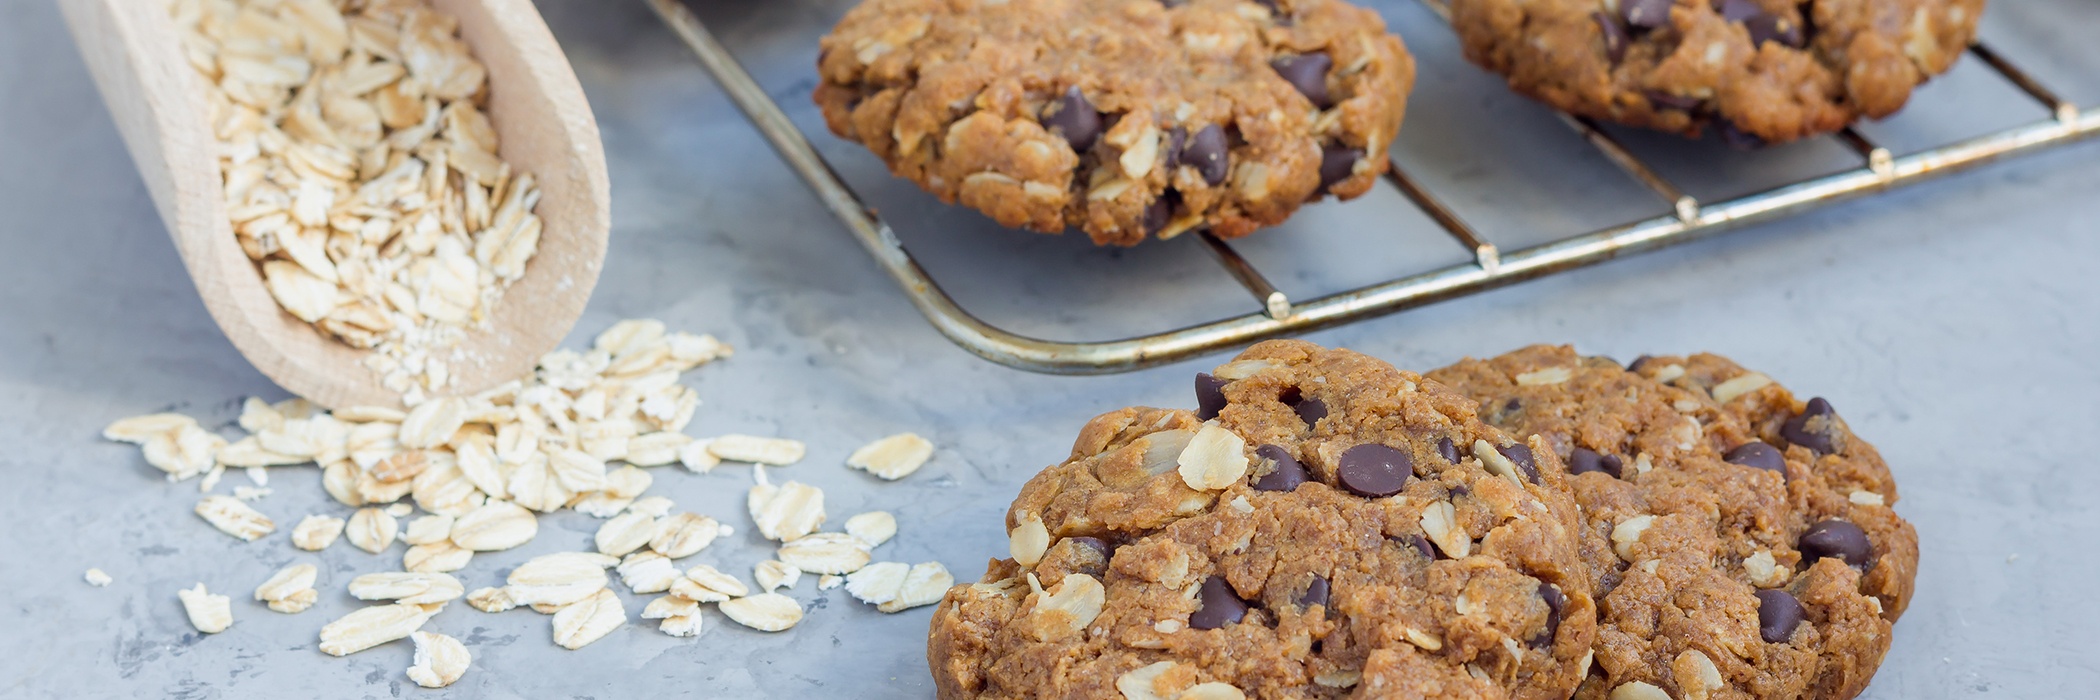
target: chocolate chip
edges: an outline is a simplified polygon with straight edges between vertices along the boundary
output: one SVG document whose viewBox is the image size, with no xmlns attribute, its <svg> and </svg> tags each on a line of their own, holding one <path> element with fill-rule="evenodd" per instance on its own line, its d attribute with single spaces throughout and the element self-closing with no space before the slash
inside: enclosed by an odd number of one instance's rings
<svg viewBox="0 0 2100 700">
<path fill-rule="evenodd" d="M 1719 122 L 1719 130 L 1724 142 L 1732 148 L 1745 151 L 1763 148 L 1767 143 L 1763 138 L 1745 130 L 1731 122 L 1723 120 Z"/>
<path fill-rule="evenodd" d="M 1460 459 L 1460 455 L 1454 442 L 1450 437 L 1445 437 L 1440 439 L 1437 447 L 1439 455 L 1446 461 L 1453 465 L 1457 465 Z"/>
<path fill-rule="evenodd" d="M 1437 552 L 1426 538 L 1420 535 L 1410 535 L 1408 543 L 1421 554 L 1424 558 L 1432 560 L 1437 559 Z"/>
<path fill-rule="evenodd" d="M 1151 235 L 1159 233 L 1171 222 L 1173 213 L 1179 201 L 1179 194 L 1175 191 L 1170 189 L 1164 191 L 1152 203 L 1148 205 L 1144 215 L 1144 223 L 1146 234 Z"/>
<path fill-rule="evenodd" d="M 1273 470 L 1252 482 L 1253 488 L 1264 491 L 1292 491 L 1308 480 L 1308 473 L 1301 463 L 1282 447 L 1265 443 L 1256 449 L 1255 454 L 1258 458 L 1266 459 L 1274 463 Z"/>
<path fill-rule="evenodd" d="M 1216 186 L 1225 180 L 1229 170 L 1228 150 L 1229 144 L 1224 129 L 1218 125 L 1212 124 L 1198 130 L 1174 162 L 1195 168 L 1207 184 Z"/>
<path fill-rule="evenodd" d="M 1640 355 L 1632 363 L 1627 366 L 1628 371 L 1639 373 L 1649 362 L 1654 360 L 1653 356 L 1645 355 Z M 1654 100 L 1653 96 L 1651 96 L 1650 100 Z"/>
<path fill-rule="evenodd" d="M 1296 602 L 1299 606 L 1309 608 L 1316 605 L 1325 606 L 1329 604 L 1330 594 L 1330 582 L 1325 578 L 1316 574 L 1308 585 L 1304 593 L 1299 596 Z"/>
<path fill-rule="evenodd" d="M 1505 402 L 1503 410 L 1505 413 L 1510 412 L 1514 412 L 1520 410 L 1522 406 L 1522 402 L 1520 398 L 1512 397 Z"/>
<path fill-rule="evenodd" d="M 1600 34 L 1608 59 L 1614 64 L 1619 63 L 1623 58 L 1631 42 L 1631 38 L 1626 28 L 1620 25 L 1619 21 L 1602 11 L 1592 12 L 1593 19 L 1600 26 Z"/>
<path fill-rule="evenodd" d="M 1310 428 L 1316 426 L 1319 420 L 1329 415 L 1325 403 L 1317 399 L 1307 399 L 1293 406 L 1294 410 L 1305 424 Z"/>
<path fill-rule="evenodd" d="M 1553 643 L 1562 620 L 1566 599 L 1561 591 L 1548 583 L 1540 582 L 1537 588 L 1538 594 L 1548 607 L 1548 615 L 1543 633 L 1530 639 L 1528 645 L 1535 649 L 1550 647 Z"/>
<path fill-rule="evenodd" d="M 1828 401 L 1820 397 L 1809 399 L 1804 412 L 1784 422 L 1780 430 L 1780 435 L 1791 444 L 1803 446 L 1819 454 L 1828 454 L 1836 452 L 1836 420 L 1834 409 Z"/>
<path fill-rule="evenodd" d="M 1102 116 L 1091 102 L 1087 100 L 1078 87 L 1074 86 L 1055 102 L 1045 108 L 1040 120 L 1045 128 L 1067 140 L 1075 151 L 1083 153 L 1093 146 L 1101 133 L 1103 124 Z"/>
<path fill-rule="evenodd" d="M 1524 475 L 1527 480 L 1534 484 L 1540 483 L 1540 473 L 1536 465 L 1534 455 L 1528 446 L 1521 444 L 1514 443 L 1506 446 L 1499 446 L 1494 449 L 1515 464 Z"/>
<path fill-rule="evenodd" d="M 1767 589 L 1755 591 L 1755 596 L 1759 603 L 1758 614 L 1761 638 L 1767 643 L 1782 643 L 1787 642 L 1804 617 L 1804 608 L 1794 596 L 1782 590 Z"/>
<path fill-rule="evenodd" d="M 1822 558 L 1836 558 L 1857 569 L 1865 570 L 1872 562 L 1872 546 L 1867 536 L 1861 528 L 1849 522 L 1838 520 L 1826 520 L 1811 525 L 1802 535 L 1797 546 L 1804 560 L 1811 563 Z"/>
<path fill-rule="evenodd" d="M 1652 29 L 1669 25 L 1671 9 L 1674 5 L 1674 0 L 1621 0 L 1620 5 L 1621 15 L 1628 25 L 1641 29 Z"/>
<path fill-rule="evenodd" d="M 1112 550 L 1105 541 L 1092 537 L 1071 537 L 1060 540 L 1072 545 L 1079 558 L 1079 565 L 1073 570 L 1099 578 L 1106 572 Z"/>
<path fill-rule="evenodd" d="M 1571 474 L 1580 474 L 1594 472 L 1606 473 L 1614 478 L 1621 478 L 1623 471 L 1623 460 L 1615 455 L 1605 455 L 1580 446 L 1573 448 L 1569 461 L 1569 470 Z"/>
<path fill-rule="evenodd" d="M 1176 126 L 1169 129 L 1167 135 L 1166 149 L 1164 153 L 1164 160 L 1170 167 L 1181 164 L 1181 160 L 1187 141 L 1187 133 L 1185 127 Z"/>
<path fill-rule="evenodd" d="M 1221 390 L 1231 381 L 1217 378 L 1207 373 L 1198 373 L 1195 378 L 1194 386 L 1198 405 L 1197 415 L 1199 419 L 1207 421 L 1217 417 L 1228 402 Z"/>
<path fill-rule="evenodd" d="M 1323 146 L 1322 162 L 1319 169 L 1321 181 L 1317 192 L 1324 193 L 1334 184 L 1349 177 L 1353 172 L 1356 163 L 1364 157 L 1364 150 L 1336 145 Z"/>
<path fill-rule="evenodd" d="M 1733 448 L 1724 455 L 1724 460 L 1730 463 L 1778 472 L 1783 476 L 1787 475 L 1785 460 L 1780 451 L 1761 441 L 1753 441 Z"/>
<path fill-rule="evenodd" d="M 1648 91 L 1643 94 L 1649 101 L 1658 107 L 1665 109 L 1672 109 L 1689 112 L 1696 110 L 1703 104 L 1703 100 L 1694 97 L 1682 96 L 1659 91 Z M 1637 367 L 1640 360 L 1636 360 Z"/>
<path fill-rule="evenodd" d="M 1350 448 L 1341 455 L 1337 468 L 1337 478 L 1343 487 L 1356 494 L 1368 497 L 1384 497 L 1400 492 L 1412 477 L 1412 460 L 1405 452 L 1380 444 L 1362 444 Z"/>
<path fill-rule="evenodd" d="M 1773 15 L 1767 14 L 1749 18 L 1743 22 L 1754 47 L 1759 46 L 1768 41 L 1775 41 L 1790 48 L 1800 48 L 1806 44 L 1806 37 L 1801 26 L 1793 21 Z"/>
<path fill-rule="evenodd" d="M 1241 621 L 1249 607 L 1231 588 L 1224 578 L 1212 575 L 1201 584 L 1199 592 L 1200 609 L 1191 614 L 1189 626 L 1196 629 L 1216 629 Z"/>
<path fill-rule="evenodd" d="M 1320 109 L 1325 109 L 1334 105 L 1325 80 L 1333 64 L 1332 59 L 1323 52 L 1275 58 L 1271 63 L 1272 69 L 1281 77 Z"/>
<path fill-rule="evenodd" d="M 1767 14 L 1755 0 L 1721 0 L 1718 10 L 1724 20 L 1731 22 L 1741 22 L 1752 17 Z"/>
</svg>

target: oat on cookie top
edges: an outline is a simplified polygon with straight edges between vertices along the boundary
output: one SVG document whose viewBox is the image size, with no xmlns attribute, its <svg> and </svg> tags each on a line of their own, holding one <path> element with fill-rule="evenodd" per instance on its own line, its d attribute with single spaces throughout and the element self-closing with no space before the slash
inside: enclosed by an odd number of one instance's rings
<svg viewBox="0 0 2100 700">
<path fill-rule="evenodd" d="M 1821 399 L 1801 403 L 1769 378 L 1714 355 L 1640 358 L 1630 371 L 1609 358 L 1580 356 L 1569 347 L 1539 345 L 1486 360 L 1468 360 L 1428 374 L 1479 402 L 1481 418 L 1514 434 L 1535 436 L 1568 462 L 1570 489 L 1581 507 L 1584 557 L 1598 583 L 1600 630 L 1594 666 L 1577 698 L 1620 697 L 1622 687 L 1652 686 L 1673 697 L 1850 698 L 1864 688 L 1888 647 L 1893 623 L 1907 605 L 1917 557 L 1916 531 L 1892 511 L 1896 487 L 1878 453 L 1851 433 Z"/>
<path fill-rule="evenodd" d="M 1506 77 L 1512 88 L 1562 110 L 1589 117 L 1695 136 L 1710 125 L 1739 146 L 1788 141 L 1836 130 L 1861 118 L 1883 118 L 1903 107 L 1915 87 L 1948 69 L 1973 40 L 1985 0 L 1854 0 L 1846 2 L 1770 0 L 1451 0 L 1452 19 L 1470 60 Z"/>
<path fill-rule="evenodd" d="M 1376 13 L 1336 0 L 867 0 L 849 12 L 823 41 L 815 99 L 834 133 L 865 145 L 901 176 L 947 201 L 980 210 L 1004 225 L 1051 232 L 1080 227 L 1098 244 L 1130 245 L 1206 227 L 1222 237 L 1236 237 L 1284 220 L 1303 203 L 1329 193 L 1348 199 L 1364 193 L 1388 166 L 1386 151 L 1398 131 L 1413 78 L 1413 61 Z"/>
<path fill-rule="evenodd" d="M 1360 354 L 1296 341 L 1269 341 L 1196 380 L 1198 410 L 1130 408 L 1099 415 L 1083 429 L 1068 459 L 1029 480 L 1007 514 L 1012 558 L 993 561 L 982 581 L 952 588 L 934 618 L 928 653 L 941 698 L 1143 698 L 1332 697 L 1336 696 L 1565 699 L 1583 678 L 1595 631 L 1590 579 L 1576 552 L 1577 522 L 1561 462 L 1543 440 L 1519 441 L 1476 419 L 1474 403 L 1435 383 Z"/>
</svg>

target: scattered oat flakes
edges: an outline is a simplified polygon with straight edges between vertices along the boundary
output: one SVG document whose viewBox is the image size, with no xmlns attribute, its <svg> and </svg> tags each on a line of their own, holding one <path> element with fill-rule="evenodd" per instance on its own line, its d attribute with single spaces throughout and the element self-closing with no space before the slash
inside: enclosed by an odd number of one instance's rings
<svg viewBox="0 0 2100 700">
<path fill-rule="evenodd" d="M 817 587 L 821 591 L 826 591 L 834 589 L 845 584 L 847 579 L 843 576 L 835 575 L 824 575 L 819 577 Z"/>
<path fill-rule="evenodd" d="M 272 490 L 268 488 L 262 488 L 247 486 L 237 486 L 234 490 L 233 495 L 235 499 L 244 502 L 252 502 L 258 500 L 271 494 Z"/>
<path fill-rule="evenodd" d="M 562 552 L 536 557 L 519 566 L 507 578 L 507 594 L 517 605 L 566 605 L 588 598 L 606 587 L 608 579 L 605 569 L 617 565 L 618 559 L 606 555 L 577 552 Z"/>
<path fill-rule="evenodd" d="M 600 589 L 590 597 L 567 606 L 555 613 L 552 621 L 554 641 L 565 648 L 575 650 L 596 641 L 617 628 L 626 621 L 626 616 L 616 595 L 610 589 Z"/>
<path fill-rule="evenodd" d="M 780 546 L 776 554 L 777 559 L 808 573 L 819 574 L 848 574 L 858 570 L 870 561 L 869 547 L 859 539 L 844 533 L 823 532 L 813 534 L 792 540 Z"/>
<path fill-rule="evenodd" d="M 517 606 L 517 602 L 511 599 L 506 588 L 484 587 L 469 593 L 466 597 L 468 605 L 483 612 L 492 613 L 507 611 Z"/>
<path fill-rule="evenodd" d="M 750 594 L 749 589 L 739 580 L 711 566 L 702 564 L 685 571 L 684 581 L 694 585 L 682 587 L 675 582 L 672 591 L 684 597 L 699 602 L 718 602 L 731 598 L 746 596 Z"/>
<path fill-rule="evenodd" d="M 319 650 L 334 656 L 343 656 L 407 637 L 421 627 L 436 611 L 437 606 L 424 606 L 406 603 L 370 606 L 348 614 L 323 627 L 319 634 Z"/>
<path fill-rule="evenodd" d="M 341 535 L 345 527 L 345 520 L 338 518 L 321 515 L 308 515 L 295 526 L 291 534 L 291 540 L 296 547 L 308 551 L 319 551 L 325 549 Z"/>
<path fill-rule="evenodd" d="M 627 512 L 643 514 L 655 518 L 662 518 L 668 515 L 675 504 L 670 499 L 659 496 L 650 496 L 637 499 L 627 506 Z"/>
<path fill-rule="evenodd" d="M 440 688 L 448 686 L 459 679 L 470 666 L 471 656 L 466 647 L 456 639 L 442 634 L 417 631 L 410 634 L 415 647 L 412 664 L 406 671 L 407 677 L 418 685 L 425 688 Z"/>
<path fill-rule="evenodd" d="M 271 610 L 289 614 L 302 612 L 318 601 L 318 594 L 314 587 L 318 570 L 311 564 L 297 564 L 281 569 L 257 587 L 254 593 L 254 600 L 265 602 Z"/>
<path fill-rule="evenodd" d="M 879 562 L 868 565 L 845 577 L 846 591 L 855 598 L 869 604 L 880 605 L 895 599 L 912 566 L 899 562 Z"/>
<path fill-rule="evenodd" d="M 107 574 L 98 568 L 89 568 L 84 575 L 84 579 L 89 585 L 97 587 L 105 587 L 112 583 L 113 579 Z"/>
<path fill-rule="evenodd" d="M 378 572 L 358 576 L 347 586 L 350 594 L 362 600 L 389 600 L 411 604 L 432 604 L 448 602 L 464 595 L 464 587 L 456 578 L 444 573 L 392 572 Z"/>
<path fill-rule="evenodd" d="M 648 544 L 651 549 L 671 559 L 683 558 L 694 554 L 710 545 L 722 532 L 720 524 L 710 518 L 692 513 L 681 513 L 656 522 L 656 533 Z"/>
<path fill-rule="evenodd" d="M 857 538 L 871 548 L 882 544 L 892 538 L 898 529 L 893 515 L 885 511 L 871 511 L 853 516 L 845 521 L 844 528 L 847 533 Z"/>
<path fill-rule="evenodd" d="M 766 560 L 755 566 L 754 577 L 762 591 L 771 592 L 780 588 L 793 588 L 799 580 L 803 570 L 778 560 Z"/>
<path fill-rule="evenodd" d="M 866 471 L 884 480 L 897 480 L 909 475 L 919 469 L 932 455 L 933 445 L 924 438 L 912 433 L 901 433 L 872 442 L 856 450 L 847 459 L 848 466 Z"/>
<path fill-rule="evenodd" d="M 403 558 L 403 569 L 410 572 L 427 573 L 447 573 L 464 569 L 472 560 L 474 552 L 460 547 L 448 540 L 408 547 Z"/>
<path fill-rule="evenodd" d="M 803 618 L 803 610 L 795 600 L 779 593 L 762 593 L 724 601 L 717 607 L 733 621 L 756 630 L 771 632 L 783 631 L 796 625 Z"/>
<path fill-rule="evenodd" d="M 696 637 L 702 632 L 702 619 L 698 614 L 666 617 L 659 623 L 659 629 L 668 635 L 676 637 Z"/>
<path fill-rule="evenodd" d="M 731 434 L 714 438 L 708 441 L 707 451 L 721 460 L 780 466 L 790 465 L 801 460 L 807 450 L 801 442 L 782 438 L 766 438 L 747 435 Z"/>
<path fill-rule="evenodd" d="M 793 480 L 778 486 L 763 483 L 753 486 L 747 496 L 747 506 L 761 535 L 775 541 L 789 541 L 812 533 L 825 519 L 822 490 Z"/>
<path fill-rule="evenodd" d="M 455 520 L 450 537 L 459 547 L 474 551 L 497 551 L 509 549 L 530 541 L 537 535 L 537 518 L 529 511 L 513 503 L 502 501 L 492 501 Z"/>
<path fill-rule="evenodd" d="M 707 473 L 720 464 L 721 460 L 710 451 L 710 440 L 695 440 L 687 443 L 679 449 L 678 460 L 681 465 L 693 473 Z"/>
<path fill-rule="evenodd" d="M 658 593 L 669 590 L 682 575 L 670 559 L 653 551 L 638 551 L 627 556 L 616 568 L 624 585 L 637 594 Z"/>
<path fill-rule="evenodd" d="M 650 541 L 657 536 L 657 520 L 649 515 L 638 513 L 626 513 L 612 518 L 601 524 L 594 536 L 594 543 L 599 552 L 613 556 L 624 556 L 649 545 Z"/>
<path fill-rule="evenodd" d="M 449 540 L 451 530 L 455 524 L 455 518 L 449 515 L 439 514 L 430 514 L 416 518 L 410 522 L 400 538 L 405 543 L 411 545 L 426 545 Z"/>
<path fill-rule="evenodd" d="M 195 512 L 220 531 L 245 541 L 253 541 L 274 531 L 276 525 L 268 518 L 234 497 L 213 495 L 204 497 L 195 507 Z"/>
<path fill-rule="evenodd" d="M 352 545 L 370 553 L 378 553 L 391 546 L 397 534 L 398 524 L 395 516 L 379 508 L 366 507 L 355 512 L 348 521 L 345 534 L 348 540 Z"/>
<path fill-rule="evenodd" d="M 203 583 L 197 582 L 193 588 L 179 591 L 178 596 L 193 627 L 204 634 L 214 634 L 222 632 L 233 623 L 230 607 L 230 600 L 227 596 L 208 593 Z"/>
<path fill-rule="evenodd" d="M 952 575 L 939 562 L 927 562 L 912 566 L 891 600 L 878 604 L 878 609 L 885 613 L 895 613 L 907 609 L 940 602 L 949 588 L 955 584 Z"/>
</svg>

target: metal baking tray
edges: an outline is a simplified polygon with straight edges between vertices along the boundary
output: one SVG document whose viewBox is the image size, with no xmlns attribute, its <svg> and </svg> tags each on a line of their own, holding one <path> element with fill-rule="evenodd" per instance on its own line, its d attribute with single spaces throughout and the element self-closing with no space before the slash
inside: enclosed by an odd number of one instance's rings
<svg viewBox="0 0 2100 700">
<path fill-rule="evenodd" d="M 843 180 L 781 109 L 696 16 L 677 0 L 646 0 L 775 149 L 940 332 L 973 354 L 1015 368 L 1057 374 L 1102 374 L 1129 371 L 1236 348 L 1256 341 L 1355 322 L 1572 270 L 1887 191 L 2016 156 L 2062 147 L 2100 135 L 2100 114 L 2086 114 L 1983 42 L 1969 47 L 1971 56 L 2047 112 L 2043 119 L 1899 155 L 1850 127 L 1831 136 L 1857 157 L 1857 166 L 1717 201 L 1695 199 L 1590 120 L 1562 113 L 1558 115 L 1578 136 L 1661 200 L 1665 213 L 1506 251 L 1487 239 L 1396 160 L 1385 180 L 1468 253 L 1468 262 L 1419 271 L 1306 300 L 1294 300 L 1226 242 L 1205 231 L 1193 232 L 1212 259 L 1253 296 L 1249 312 L 1194 325 L 1108 341 L 1057 341 L 1027 336 L 987 323 L 962 308 L 918 262 L 890 228 Z M 1448 9 L 1441 0 L 1421 0 L 1432 11 L 1448 20 Z"/>
</svg>

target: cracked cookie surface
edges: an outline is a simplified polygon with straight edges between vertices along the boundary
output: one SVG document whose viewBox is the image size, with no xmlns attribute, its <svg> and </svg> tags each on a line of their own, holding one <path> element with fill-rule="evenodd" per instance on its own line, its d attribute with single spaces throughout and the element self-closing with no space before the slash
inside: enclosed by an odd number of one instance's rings
<svg viewBox="0 0 2100 700">
<path fill-rule="evenodd" d="M 1506 77 L 1512 88 L 1562 110 L 1587 117 L 1696 136 L 1712 125 L 1738 145 L 1784 142 L 1836 130 L 1862 117 L 1883 118 L 1903 107 L 1916 86 L 1949 69 L 1973 40 L 1985 0 L 1450 0 L 1452 19 L 1470 60 Z"/>
<path fill-rule="evenodd" d="M 1889 470 L 1873 447 L 1856 437 L 1822 398 L 1803 402 L 1772 380 L 1716 355 L 1640 358 L 1629 371 L 1608 358 L 1580 356 L 1570 348 L 1540 345 L 1486 360 L 1468 360 L 1427 375 L 1480 402 L 1480 418 L 1515 435 L 1534 436 L 1570 465 L 1569 487 L 1582 509 L 1582 552 L 1597 583 L 1600 630 L 1593 670 L 1575 697 L 1602 700 L 1624 685 L 1647 684 L 1678 698 L 1849 698 L 1862 691 L 1888 648 L 1893 623 L 1909 603 L 1917 559 L 1916 531 L 1890 509 L 1898 495 Z"/>
<path fill-rule="evenodd" d="M 1081 432 L 1068 459 L 1029 480 L 1007 514 L 1012 558 L 992 561 L 982 581 L 952 588 L 934 616 L 928 655 L 941 698 L 1184 698 L 1283 697 L 1566 698 L 1583 678 L 1596 631 L 1591 578 L 1577 551 L 1578 523 L 1561 462 L 1543 439 L 1520 442 L 1478 419 L 1474 403 L 1433 382 L 1360 354 L 1294 341 L 1269 341 L 1197 379 L 1198 411 L 1132 407 L 1097 416 Z"/>
<path fill-rule="evenodd" d="M 1386 151 L 1399 129 L 1414 74 L 1412 59 L 1376 13 L 1334 0 L 868 0 L 849 12 L 823 41 L 815 99 L 833 133 L 865 145 L 901 176 L 943 199 L 982 211 L 1003 225 L 1053 233 L 1080 227 L 1098 244 L 1129 245 L 1203 228 L 1230 239 L 1282 221 L 1306 201 L 1331 193 L 1345 199 L 1363 194 L 1389 166 Z"/>
</svg>

